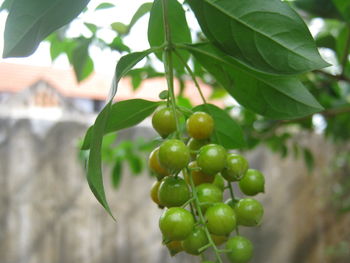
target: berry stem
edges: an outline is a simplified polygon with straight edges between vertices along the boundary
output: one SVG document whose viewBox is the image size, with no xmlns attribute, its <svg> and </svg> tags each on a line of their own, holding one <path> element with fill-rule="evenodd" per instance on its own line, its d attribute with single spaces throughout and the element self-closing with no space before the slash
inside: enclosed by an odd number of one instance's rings
<svg viewBox="0 0 350 263">
<path fill-rule="evenodd" d="M 235 198 L 232 186 L 230 182 L 227 182 L 227 188 L 229 189 L 230 195 L 232 199 L 232 201 L 235 201 Z"/>
<path fill-rule="evenodd" d="M 230 182 L 227 182 L 227 187 L 229 190 L 231 198 L 233 202 L 235 201 L 235 197 L 234 195 L 233 188 Z M 235 230 L 237 235 L 239 235 L 239 229 L 237 224 Z"/>
<path fill-rule="evenodd" d="M 185 202 L 182 206 L 183 208 L 190 204 L 193 200 L 194 202 L 194 198 L 193 197 L 191 198 Z"/>
<path fill-rule="evenodd" d="M 209 242 L 208 244 L 204 246 L 197 250 L 200 252 L 201 253 L 205 250 L 211 246 L 211 245 Z"/>
<path fill-rule="evenodd" d="M 213 247 L 217 260 L 219 263 L 223 263 L 223 262 L 220 255 L 219 250 L 216 246 L 211 236 L 207 227 L 206 226 L 206 221 L 204 217 L 200 208 L 200 205 L 198 197 L 195 186 L 193 180 L 192 175 L 189 171 L 188 168 L 186 169 L 184 169 L 183 172 L 190 180 L 191 190 L 192 188 L 193 198 L 194 198 L 193 203 L 198 214 L 200 223 L 201 223 L 203 227 L 206 234 L 207 238 L 209 242 L 209 246 Z"/>
<path fill-rule="evenodd" d="M 167 80 L 168 92 L 171 106 L 174 116 L 176 124 L 176 137 L 179 138 L 180 134 L 180 130 L 179 132 L 180 127 L 176 109 L 176 104 L 174 90 L 173 58 L 172 56 L 173 46 L 172 42 L 170 26 L 168 18 L 168 0 L 162 0 L 163 18 L 164 31 L 165 35 L 165 40 L 164 55 L 163 59 L 164 63 L 165 75 Z"/>
<path fill-rule="evenodd" d="M 208 113 L 210 113 L 209 108 L 208 110 L 207 102 L 203 94 L 199 84 L 197 80 L 193 71 L 192 70 L 184 60 L 178 52 L 176 48 L 174 50 L 175 55 L 177 55 L 177 56 L 183 64 L 190 75 L 195 84 L 196 87 L 199 93 L 204 104 L 206 109 L 207 109 Z M 219 142 L 219 137 L 218 137 L 216 132 L 215 129 L 213 134 L 217 142 L 221 144 L 220 140 Z M 180 48 L 184 46 L 178 45 L 176 45 L 176 47 L 179 46 Z"/>
<path fill-rule="evenodd" d="M 193 216 L 195 220 L 196 222 L 197 220 L 197 216 L 196 216 L 192 202 L 190 204 L 190 209 Z"/>
<path fill-rule="evenodd" d="M 203 94 L 199 84 L 197 80 L 193 71 L 192 70 L 176 49 L 174 49 L 174 52 L 175 54 L 180 60 L 183 64 L 186 69 L 190 75 L 193 81 L 194 82 L 197 89 L 204 104 L 207 104 L 206 100 Z"/>
</svg>

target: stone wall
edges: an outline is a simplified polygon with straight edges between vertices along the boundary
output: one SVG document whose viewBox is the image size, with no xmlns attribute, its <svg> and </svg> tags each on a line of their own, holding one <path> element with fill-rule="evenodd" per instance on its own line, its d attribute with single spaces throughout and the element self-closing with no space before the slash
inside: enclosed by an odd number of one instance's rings
<svg viewBox="0 0 350 263">
<path fill-rule="evenodd" d="M 166 249 L 160 247 L 161 237 L 158 227 L 158 218 L 162 212 L 149 200 L 149 189 L 152 184 L 152 179 L 146 175 L 136 177 L 126 174 L 122 180 L 120 190 L 114 192 L 108 184 L 109 178 L 106 173 L 107 196 L 117 219 L 116 224 L 105 212 L 97 202 L 87 186 L 82 166 L 77 160 L 77 141 L 84 133 L 87 125 L 70 121 L 53 121 L 1 118 L 0 126 L 0 263 L 81 263 L 139 263 L 198 262 L 197 258 L 180 254 L 171 260 Z M 289 159 L 282 160 L 263 148 L 258 149 L 248 155 L 252 167 L 262 169 L 266 176 L 267 181 L 266 194 L 258 197 L 265 205 L 265 215 L 262 227 L 242 229 L 243 233 L 255 241 L 256 251 L 253 262 L 260 263 L 346 263 L 340 259 L 334 260 L 325 255 L 326 248 L 350 237 L 350 219 L 348 215 L 339 216 L 329 207 L 330 183 L 333 179 L 326 168 L 335 151 L 331 146 L 315 136 L 307 142 L 317 152 L 316 169 L 312 175 L 308 174 L 302 162 Z M 152 130 L 144 126 L 121 133 L 122 138 L 131 139 L 141 136 L 153 136 Z"/>
</svg>

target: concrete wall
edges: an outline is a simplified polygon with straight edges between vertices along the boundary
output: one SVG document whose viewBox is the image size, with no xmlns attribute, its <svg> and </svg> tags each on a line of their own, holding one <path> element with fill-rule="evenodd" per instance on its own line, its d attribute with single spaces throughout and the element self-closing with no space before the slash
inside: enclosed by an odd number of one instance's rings
<svg viewBox="0 0 350 263">
<path fill-rule="evenodd" d="M 107 196 L 117 219 L 116 223 L 107 215 L 94 198 L 87 185 L 82 167 L 77 160 L 76 146 L 78 138 L 84 134 L 87 125 L 70 121 L 53 121 L 1 118 L 0 126 L 0 263 L 7 263 L 129 263 L 199 262 L 196 258 L 180 254 L 171 260 L 166 249 L 160 247 L 161 237 L 158 227 L 158 219 L 161 212 L 149 198 L 149 190 L 153 180 L 146 175 L 135 177 L 128 174 L 124 176 L 119 191 L 112 190 L 108 185 L 109 177 L 106 173 Z M 333 259 L 325 255 L 326 248 L 350 237 L 350 219 L 349 215 L 339 216 L 329 207 L 330 185 L 333 179 L 326 167 L 336 152 L 331 145 L 314 136 L 312 139 L 306 138 L 310 146 L 317 152 L 316 169 L 312 175 L 308 175 L 302 161 L 283 160 L 261 148 L 248 155 L 252 167 L 264 170 L 267 181 L 266 194 L 258 197 L 265 203 L 265 216 L 262 227 L 241 229 L 243 233 L 254 240 L 256 251 L 253 262 L 260 263 L 335 263 L 350 262 L 342 259 Z M 149 128 L 141 127 L 122 133 L 123 138 L 131 139 L 140 136 L 149 136 L 153 134 Z"/>
</svg>

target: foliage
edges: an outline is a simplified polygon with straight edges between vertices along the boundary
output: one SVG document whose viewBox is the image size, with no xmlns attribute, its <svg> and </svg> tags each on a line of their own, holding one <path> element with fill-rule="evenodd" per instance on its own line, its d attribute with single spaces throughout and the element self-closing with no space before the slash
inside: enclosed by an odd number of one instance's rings
<svg viewBox="0 0 350 263">
<path fill-rule="evenodd" d="M 313 165 L 313 156 L 309 149 L 292 139 L 295 131 L 304 130 L 308 132 L 320 131 L 337 143 L 350 139 L 350 108 L 350 5 L 348 1 L 336 0 L 302 0 L 291 2 L 275 0 L 188 0 L 183 3 L 176 0 L 156 0 L 152 3 L 145 3 L 140 6 L 127 25 L 117 21 L 111 24 L 116 36 L 109 44 L 98 36 L 99 26 L 86 22 L 85 26 L 91 31 L 91 37 L 81 36 L 73 38 L 66 37 L 67 24 L 87 8 L 88 0 L 71 1 L 63 0 L 48 1 L 38 0 L 6 0 L 1 8 L 10 12 L 6 23 L 4 57 L 31 55 L 43 40 L 50 42 L 52 60 L 56 59 L 62 53 L 66 54 L 75 71 L 77 80 L 81 81 L 93 71 L 93 63 L 89 55 L 89 48 L 94 45 L 120 52 L 122 56 L 117 63 L 113 85 L 106 105 L 86 134 L 82 148 L 89 151 L 87 177 L 91 190 L 102 205 L 112 215 L 105 195 L 102 177 L 102 153 L 113 160 L 113 184 L 118 186 L 125 159 L 136 174 L 142 170 L 142 166 L 134 153 L 135 148 L 126 142 L 119 145 L 123 150 L 110 153 L 104 139 L 106 134 L 134 126 L 152 114 L 161 103 L 136 99 L 115 103 L 113 99 L 117 92 L 119 79 L 129 75 L 136 90 L 144 78 L 166 75 L 169 91 L 161 94 L 160 98 L 175 111 L 180 110 L 186 118 L 194 111 L 205 111 L 215 118 L 217 127 L 212 139 L 230 149 L 249 150 L 262 142 L 285 157 L 292 151 L 296 157 L 302 154 L 309 170 Z M 148 38 L 150 49 L 134 52 L 123 41 L 141 17 L 149 13 Z M 237 102 L 232 112 L 230 107 L 224 110 L 207 103 L 201 92 L 198 80 L 213 87 L 213 96 L 230 96 Z M 184 96 L 185 80 L 190 78 L 195 83 L 204 104 L 191 109 L 191 102 Z M 308 22 L 317 17 L 322 19 L 322 26 L 314 41 L 306 24 L 294 8 L 298 8 Z M 200 31 L 196 32 L 188 25 L 186 16 L 190 13 L 195 16 L 200 26 Z M 153 54 L 164 63 L 164 73 L 158 71 L 148 55 Z M 175 77 L 181 85 L 180 94 L 174 94 L 173 83 Z M 114 4 L 101 3 L 95 11 L 114 8 Z M 329 65 L 320 56 L 318 47 L 334 66 L 326 69 Z M 135 65 L 143 59 L 147 60 L 144 67 L 134 69 Z M 112 146 L 115 140 L 106 140 Z M 171 136 L 179 136 L 178 131 Z"/>
<path fill-rule="evenodd" d="M 324 23 L 316 38 L 317 46 L 332 51 L 337 59 L 335 69 L 338 74 L 319 70 L 297 76 L 301 73 L 327 65 L 320 57 L 305 24 L 290 6 L 277 0 L 267 1 L 262 5 L 253 0 L 240 2 L 206 0 L 206 1 L 191 0 L 186 2 L 193 11 L 200 24 L 203 33 L 196 32 L 201 43 L 191 45 L 191 37 L 184 10 L 180 3 L 174 0 L 169 2 L 169 22 L 176 53 L 174 64 L 176 77 L 180 80 L 186 79 L 191 72 L 185 72 L 183 63 L 187 61 L 192 53 L 193 75 L 214 87 L 213 94 L 223 88 L 241 104 L 236 122 L 244 129 L 248 149 L 254 147 L 260 142 L 266 143 L 284 156 L 290 147 L 295 149 L 303 146 L 296 144 L 288 145 L 288 136 L 277 135 L 283 130 L 296 129 L 316 130 L 312 122 L 313 114 L 325 109 L 320 115 L 325 127 L 325 134 L 336 140 L 346 140 L 350 134 L 349 117 L 346 113 L 349 109 L 349 81 L 350 77 L 349 46 L 348 4 L 341 1 L 325 1 L 322 9 L 317 1 L 295 1 L 295 5 L 307 14 L 307 18 L 322 17 Z M 31 54 L 42 40 L 51 42 L 51 58 L 56 59 L 60 54 L 65 53 L 74 67 L 78 81 L 85 78 L 93 71 L 93 64 L 88 52 L 89 46 L 97 44 L 123 53 L 132 51 L 123 42 L 123 38 L 128 35 L 137 21 L 144 15 L 151 11 L 148 34 L 150 46 L 156 48 L 163 45 L 165 37 L 163 23 L 163 12 L 161 2 L 143 3 L 132 17 L 128 26 L 117 21 L 110 26 L 116 31 L 116 36 L 111 43 L 106 43 L 96 35 L 100 29 L 96 24 L 84 23 L 93 35 L 89 38 L 82 36 L 74 38 L 66 38 L 67 25 L 80 11 L 85 12 L 88 1 L 76 1 L 74 8 L 63 0 L 42 4 L 40 0 L 25 1 L 17 0 L 6 0 L 1 8 L 10 10 L 6 26 L 4 56 L 25 56 Z M 144 78 L 163 75 L 155 70 L 152 63 L 148 58 L 146 67 L 130 70 L 137 62 L 156 50 L 151 50 L 124 55 L 118 64 L 116 74 L 120 77 L 130 74 L 136 89 Z M 312 156 L 308 150 L 303 150 L 306 162 L 312 166 Z M 115 7 L 109 3 L 102 3 L 95 10 L 101 10 Z M 35 16 L 39 17 L 34 24 L 24 19 Z M 160 48 L 156 53 L 159 59 L 163 59 Z M 71 10 L 63 16 L 59 14 L 61 10 Z M 242 148 L 242 138 L 237 138 L 238 146 Z M 54 10 L 57 15 L 44 16 L 39 14 L 50 14 Z M 116 94 L 116 84 L 111 94 Z M 59 2 L 61 9 L 54 8 Z M 108 107 L 102 113 L 110 111 Z M 288 56 L 288 63 L 284 62 Z"/>
</svg>

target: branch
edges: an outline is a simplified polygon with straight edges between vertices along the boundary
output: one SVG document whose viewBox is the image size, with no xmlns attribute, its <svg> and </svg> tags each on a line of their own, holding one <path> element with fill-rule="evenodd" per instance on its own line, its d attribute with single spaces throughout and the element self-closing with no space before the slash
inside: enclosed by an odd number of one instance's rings
<svg viewBox="0 0 350 263">
<path fill-rule="evenodd" d="M 315 70 L 312 72 L 318 73 L 333 79 L 340 81 L 345 81 L 349 83 L 350 83 L 350 78 L 344 75 L 345 74 L 338 75 L 334 75 L 330 73 L 320 70 Z"/>
<path fill-rule="evenodd" d="M 298 123 L 298 122 L 306 120 L 313 117 L 314 114 L 304 117 L 300 118 L 291 120 L 279 120 L 274 123 L 269 129 L 267 133 L 260 133 L 255 131 L 254 130 L 252 134 L 253 136 L 263 140 L 271 137 L 274 136 L 276 130 L 280 127 L 286 124 Z M 333 108 L 325 110 L 319 113 L 327 119 L 328 118 L 334 117 L 334 116 L 343 114 L 348 113 L 350 112 L 350 106 L 348 105 L 346 106 L 337 108 Z"/>
<path fill-rule="evenodd" d="M 341 60 L 342 70 L 342 71 L 341 75 L 344 76 L 347 62 L 348 62 L 348 58 L 350 50 L 350 23 L 349 26 L 349 31 L 346 44 L 344 50 L 343 56 Z"/>
</svg>

